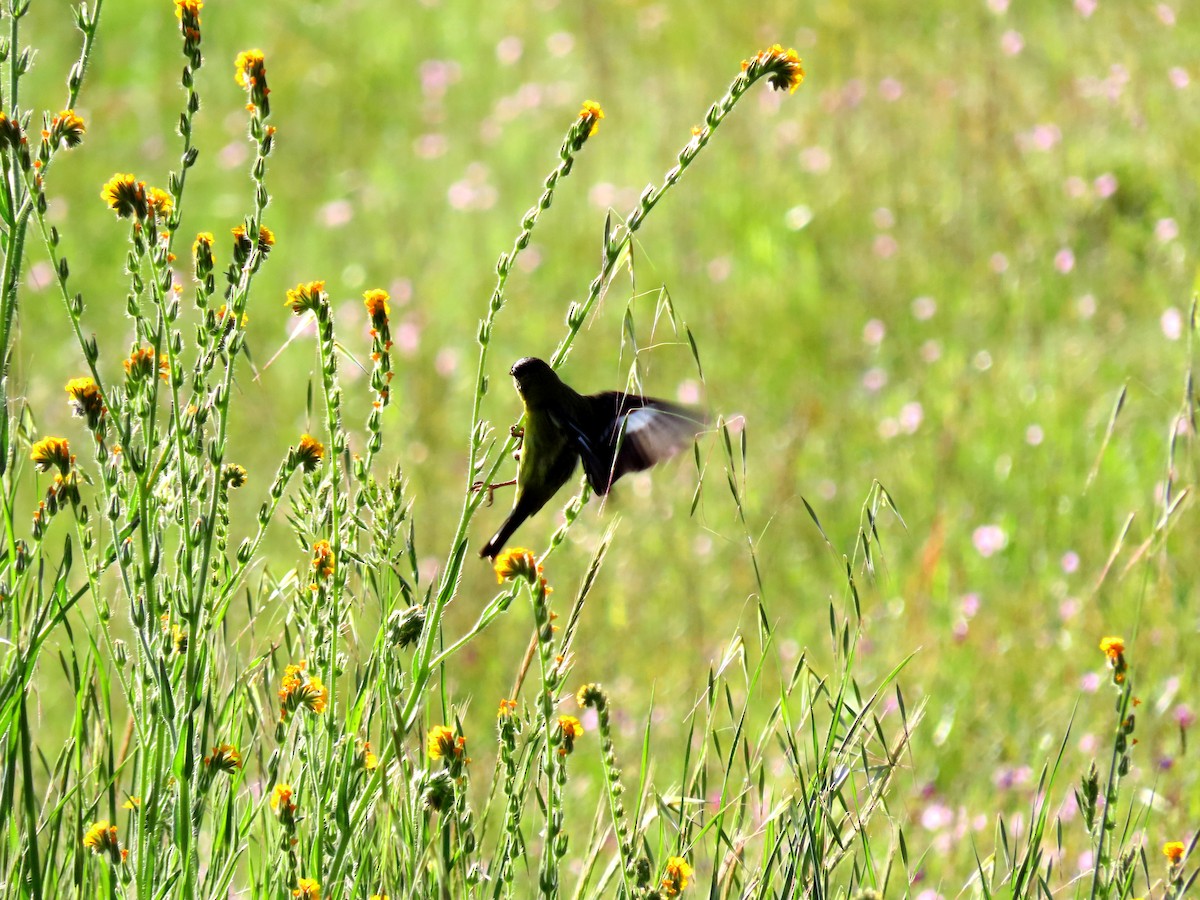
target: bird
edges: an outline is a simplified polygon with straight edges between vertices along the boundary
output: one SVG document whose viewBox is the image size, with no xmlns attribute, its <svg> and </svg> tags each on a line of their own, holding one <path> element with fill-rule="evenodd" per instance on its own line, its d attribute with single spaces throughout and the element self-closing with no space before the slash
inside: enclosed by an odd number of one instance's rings
<svg viewBox="0 0 1200 900">
<path fill-rule="evenodd" d="M 587 481 L 596 494 L 606 496 L 615 482 L 625 474 L 644 470 L 686 448 L 707 425 L 707 416 L 700 410 L 649 397 L 612 390 L 584 396 L 564 383 L 548 363 L 532 356 L 519 359 L 510 370 L 525 410 L 514 506 L 499 529 L 480 551 L 480 558 L 495 559 L 516 530 L 529 518 L 538 512 L 570 479 L 581 461 Z"/>
</svg>

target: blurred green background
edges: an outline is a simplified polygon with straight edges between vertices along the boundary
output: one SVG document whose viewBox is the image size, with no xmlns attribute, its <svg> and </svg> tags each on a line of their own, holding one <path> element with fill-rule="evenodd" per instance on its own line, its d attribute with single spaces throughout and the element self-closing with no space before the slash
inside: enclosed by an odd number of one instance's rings
<svg viewBox="0 0 1200 900">
<path fill-rule="evenodd" d="M 618 279 L 563 372 L 583 392 L 623 386 L 630 359 L 621 354 L 622 316 L 632 302 L 647 392 L 702 401 L 746 426 L 747 518 L 785 660 L 808 648 L 818 669 L 829 659 L 827 604 L 844 596 L 840 554 L 852 552 L 863 500 L 875 478 L 888 487 L 908 528 L 886 514 L 878 523 L 885 553 L 875 580 L 860 574 L 867 639 L 858 667 L 865 685 L 917 650 L 901 681 L 908 703 L 928 697 L 929 711 L 890 809 L 936 878 L 945 859 L 969 860 L 971 841 L 989 848 L 994 814 L 1027 814 L 1041 763 L 1053 752 L 1078 701 L 1065 771 L 1074 779 L 1107 744 L 1111 717 L 1097 644 L 1102 634 L 1124 634 L 1143 701 L 1134 782 L 1157 793 L 1148 839 L 1155 844 L 1195 827 L 1200 800 L 1194 756 L 1178 723 L 1197 688 L 1196 516 L 1190 499 L 1127 573 L 1125 569 L 1161 518 L 1169 433 L 1178 428 L 1174 494 L 1194 484 L 1193 424 L 1177 424 L 1189 369 L 1200 125 L 1197 13 L 1178 2 L 855 3 L 402 3 L 207 3 L 196 167 L 190 176 L 182 249 L 196 230 L 228 235 L 250 203 L 244 99 L 232 76 L 235 54 L 252 46 L 265 50 L 276 136 L 266 222 L 278 238 L 250 305 L 249 344 L 261 378 L 242 372 L 234 459 L 248 466 L 243 532 L 286 448 L 310 425 L 305 404 L 314 361 L 311 340 L 295 340 L 265 369 L 294 324 L 282 298 L 294 283 L 323 277 L 336 302 L 342 344 L 361 359 L 369 349 L 360 292 L 372 286 L 391 290 L 397 373 L 383 459 L 401 463 L 415 499 L 419 549 L 427 574 L 441 564 L 461 505 L 478 325 L 492 287 L 496 255 L 508 249 L 583 99 L 599 100 L 606 114 L 511 278 L 491 357 L 486 415 L 503 432 L 520 411 L 505 372 L 519 355 L 549 355 L 598 266 L 605 214 L 626 214 L 647 182 L 656 182 L 747 57 L 775 41 L 799 50 L 809 77 L 793 97 L 760 88 L 746 98 L 638 236 L 634 282 Z M 698 514 L 687 517 L 697 475 L 689 459 L 623 482 L 603 509 L 591 503 L 547 574 L 564 597 L 573 593 L 597 538 L 616 514 L 623 523 L 585 617 L 575 676 L 609 686 L 633 754 L 653 689 L 657 742 L 667 748 L 737 624 L 752 630 L 757 587 L 715 439 L 700 444 L 708 465 Z M 51 208 L 110 373 L 128 352 L 122 267 L 126 232 L 98 198 L 101 184 L 119 170 L 160 185 L 177 165 L 181 56 L 170 2 L 109 1 L 78 111 L 90 126 L 85 144 L 55 164 Z M 61 385 L 83 367 L 40 250 L 30 260 L 15 378 L 44 432 L 83 436 L 69 419 Z M 461 657 L 452 676 L 484 733 L 524 649 L 530 623 L 522 610 L 502 621 Z M 57 111 L 77 45 L 64 4 L 34 4 L 27 36 L 40 50 L 25 102 Z M 489 567 L 474 563 L 446 627 L 458 634 L 495 588 Z M 650 334 L 662 285 L 696 337 L 704 372 L 663 322 Z M 365 421 L 368 384 L 343 360 L 349 421 Z M 306 562 L 281 522 L 272 536 L 272 569 Z M 519 543 L 540 546 L 558 523 L 550 509 L 519 533 Z M 471 544 L 483 544 L 511 500 L 505 494 L 477 523 Z M 1129 393 L 1105 453 L 1098 455 L 1121 386 Z M 1098 582 L 1128 515 L 1134 524 L 1106 579 Z M 811 503 L 837 550 L 830 554 L 800 499 Z"/>
</svg>

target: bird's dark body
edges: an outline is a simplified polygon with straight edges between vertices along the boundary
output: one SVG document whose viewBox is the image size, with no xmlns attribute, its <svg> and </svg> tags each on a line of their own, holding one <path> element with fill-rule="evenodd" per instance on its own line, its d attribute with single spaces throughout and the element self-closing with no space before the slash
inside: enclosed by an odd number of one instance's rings
<svg viewBox="0 0 1200 900">
<path fill-rule="evenodd" d="M 525 406 L 525 432 L 517 478 L 517 493 L 514 506 L 505 522 L 479 554 L 493 559 L 520 525 L 539 510 L 570 480 L 580 460 L 591 488 L 599 495 L 607 494 L 615 481 L 625 474 L 643 470 L 683 449 L 707 423 L 699 411 L 660 400 L 614 391 L 585 396 L 568 387 L 543 360 L 526 357 L 515 364 L 511 371 Z"/>
</svg>

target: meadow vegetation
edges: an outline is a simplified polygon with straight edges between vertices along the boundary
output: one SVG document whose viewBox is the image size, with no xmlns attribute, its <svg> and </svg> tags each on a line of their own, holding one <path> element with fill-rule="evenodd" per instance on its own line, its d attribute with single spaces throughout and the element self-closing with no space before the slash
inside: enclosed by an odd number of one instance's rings
<svg viewBox="0 0 1200 900">
<path fill-rule="evenodd" d="M 488 4 L 89 2 L 74 6 L 4 0 L 0 9 L 0 153 L 3 551 L 0 561 L 0 880 L 6 896 L 584 897 L 1185 896 L 1195 879 L 1200 790 L 1192 736 L 1197 691 L 1195 301 L 1197 22 L 1179 3 L 853 3 L 669 5 Z M 624 480 L 604 499 L 576 484 L 521 530 L 495 568 L 475 556 L 511 501 L 470 487 L 511 477 L 520 405 L 505 373 L 525 355 L 545 357 L 579 390 L 632 389 L 708 408 L 715 424 L 682 459 Z"/>
</svg>

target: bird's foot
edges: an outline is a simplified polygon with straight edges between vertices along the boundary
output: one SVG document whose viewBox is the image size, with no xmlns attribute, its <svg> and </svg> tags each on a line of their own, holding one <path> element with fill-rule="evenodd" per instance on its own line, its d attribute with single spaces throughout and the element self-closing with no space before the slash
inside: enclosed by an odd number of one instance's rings
<svg viewBox="0 0 1200 900">
<path fill-rule="evenodd" d="M 486 490 L 487 494 L 487 499 L 486 504 L 489 508 L 494 502 L 494 494 L 496 489 L 517 484 L 515 479 L 507 481 L 496 483 L 488 483 L 481 481 L 474 482 L 471 486 L 471 492 L 478 492 Z"/>
</svg>

